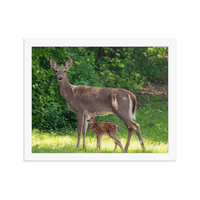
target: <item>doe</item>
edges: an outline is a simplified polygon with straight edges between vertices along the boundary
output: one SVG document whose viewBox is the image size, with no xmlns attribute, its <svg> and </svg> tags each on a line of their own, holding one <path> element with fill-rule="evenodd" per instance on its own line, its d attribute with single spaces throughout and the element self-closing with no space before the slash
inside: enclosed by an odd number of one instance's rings
<svg viewBox="0 0 200 200">
<path fill-rule="evenodd" d="M 96 152 L 97 154 L 99 148 L 99 152 L 101 152 L 100 148 L 101 144 L 101 138 L 103 133 L 109 135 L 115 142 L 115 144 L 114 153 L 118 144 L 119 146 L 122 150 L 124 153 L 123 147 L 121 143 L 116 137 L 116 133 L 119 133 L 119 126 L 117 124 L 110 122 L 96 122 L 95 119 L 96 115 L 97 117 L 98 112 L 95 112 L 95 114 L 91 114 L 91 113 L 87 115 L 87 122 L 88 122 L 92 132 L 96 134 L 97 136 L 97 147 Z"/>
<path fill-rule="evenodd" d="M 71 68 L 74 60 L 70 59 L 66 62 L 64 67 L 58 67 L 56 62 L 51 58 L 50 63 L 51 67 L 55 70 L 61 94 L 67 102 L 69 108 L 76 114 L 78 131 L 78 135 L 77 148 L 79 148 L 80 144 L 81 134 L 83 134 L 83 146 L 86 150 L 86 143 L 85 141 L 86 137 L 86 133 L 88 126 L 87 119 L 87 115 L 83 112 L 86 110 L 91 113 L 99 112 L 98 116 L 99 115 L 115 114 L 118 118 L 122 120 L 128 130 L 128 138 L 124 149 L 124 153 L 128 151 L 129 144 L 132 136 L 133 130 L 137 133 L 143 152 L 146 152 L 145 145 L 144 145 L 140 129 L 140 125 L 131 119 L 135 119 L 135 117 L 137 106 L 137 100 L 135 95 L 129 91 L 121 88 L 105 88 L 85 86 L 81 85 L 75 86 L 70 84 L 67 77 L 67 71 Z"/>
</svg>

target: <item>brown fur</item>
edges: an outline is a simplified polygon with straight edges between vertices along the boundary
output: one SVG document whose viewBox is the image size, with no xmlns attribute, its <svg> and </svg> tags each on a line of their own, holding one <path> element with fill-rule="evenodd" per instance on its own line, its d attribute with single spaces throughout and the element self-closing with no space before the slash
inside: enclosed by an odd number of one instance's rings
<svg viewBox="0 0 200 200">
<path fill-rule="evenodd" d="M 97 154 L 99 148 L 99 152 L 101 152 L 100 148 L 101 144 L 101 140 L 102 134 L 106 134 L 110 136 L 115 142 L 115 146 L 114 153 L 118 144 L 119 146 L 122 150 L 124 153 L 123 147 L 120 141 L 116 138 L 116 133 L 118 132 L 119 134 L 119 126 L 117 124 L 110 122 L 95 122 L 95 118 L 97 114 L 97 113 L 93 114 L 88 114 L 87 119 L 88 122 L 89 120 L 89 125 L 91 129 L 91 131 L 97 135 L 97 147 L 96 152 Z"/>
<path fill-rule="evenodd" d="M 85 86 L 74 86 L 69 83 L 67 77 L 66 73 L 69 68 L 73 65 L 73 60 L 69 59 L 66 63 L 64 67 L 58 67 L 55 61 L 51 58 L 50 63 L 51 67 L 55 70 L 59 85 L 61 94 L 66 100 L 70 109 L 76 114 L 78 127 L 78 137 L 77 148 L 79 148 L 80 144 L 81 133 L 83 133 L 83 147 L 86 149 L 85 139 L 87 128 L 86 116 L 85 111 L 86 110 L 91 113 L 99 112 L 99 115 L 103 115 L 113 113 L 119 117 L 124 123 L 128 129 L 128 137 L 127 142 L 125 148 L 125 152 L 127 152 L 133 130 L 136 132 L 140 141 L 143 151 L 146 151 L 143 142 L 140 130 L 140 126 L 130 118 L 129 110 L 132 109 L 132 113 L 136 113 L 137 104 L 137 100 L 134 94 L 124 89 L 118 88 L 105 88 Z M 132 102 L 132 108 L 129 108 L 129 95 Z"/>
</svg>

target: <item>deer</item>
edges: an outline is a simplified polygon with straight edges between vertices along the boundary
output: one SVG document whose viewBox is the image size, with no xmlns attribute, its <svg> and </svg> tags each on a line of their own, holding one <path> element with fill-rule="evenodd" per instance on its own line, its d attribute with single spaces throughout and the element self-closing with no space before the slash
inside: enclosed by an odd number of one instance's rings
<svg viewBox="0 0 200 200">
<path fill-rule="evenodd" d="M 122 152 L 124 152 L 123 147 L 121 143 L 116 137 L 116 133 L 119 133 L 119 126 L 117 124 L 110 122 L 96 122 L 95 119 L 96 115 L 97 117 L 98 112 L 96 112 L 93 114 L 91 113 L 87 115 L 87 122 L 88 122 L 92 132 L 96 134 L 97 136 L 97 146 L 96 152 L 97 154 L 99 148 L 99 153 L 101 153 L 101 149 L 100 148 L 101 144 L 101 140 L 102 134 L 106 134 L 108 135 L 114 140 L 115 144 L 114 153 L 118 144 L 121 149 L 122 149 Z"/>
<path fill-rule="evenodd" d="M 127 90 L 120 88 L 109 88 L 97 87 L 85 86 L 81 85 L 75 86 L 70 84 L 67 77 L 67 71 L 72 67 L 73 63 L 72 57 L 64 65 L 64 67 L 58 67 L 56 62 L 52 59 L 50 59 L 50 66 L 55 70 L 61 94 L 67 102 L 69 109 L 75 113 L 77 120 L 78 136 L 77 147 L 78 150 L 80 146 L 80 142 L 81 134 L 83 134 L 83 147 L 86 151 L 86 145 L 85 140 L 87 128 L 88 128 L 87 115 L 86 111 L 93 113 L 98 112 L 100 116 L 110 114 L 115 114 L 118 118 L 122 120 L 128 130 L 128 137 L 124 151 L 126 154 L 127 152 L 133 131 L 133 130 L 137 133 L 143 152 L 147 152 L 146 151 L 141 134 L 140 125 L 133 121 L 132 119 L 135 119 L 135 117 L 137 106 L 137 100 L 135 95 L 131 92 Z"/>
</svg>

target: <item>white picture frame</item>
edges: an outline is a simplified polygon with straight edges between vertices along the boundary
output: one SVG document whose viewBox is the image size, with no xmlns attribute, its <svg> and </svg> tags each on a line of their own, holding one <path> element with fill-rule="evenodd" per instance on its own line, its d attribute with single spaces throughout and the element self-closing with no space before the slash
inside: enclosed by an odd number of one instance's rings
<svg viewBox="0 0 200 200">
<path fill-rule="evenodd" d="M 22 162 L 25 163 L 94 163 L 152 163 L 156 162 L 160 163 L 164 162 L 175 163 L 177 162 L 177 40 L 174 35 L 170 37 L 166 36 L 156 36 L 149 38 L 150 37 L 142 38 L 144 37 L 137 38 L 131 37 L 92 37 L 90 36 L 86 37 L 82 36 L 78 37 L 51 37 L 53 36 L 45 37 L 38 37 L 31 36 L 23 38 L 23 134 L 23 142 Z M 111 47 L 168 47 L 168 120 L 168 153 L 105 153 L 101 154 L 91 153 L 32 153 L 32 47 L 69 47 L 73 47 L 104 47 L 102 46 Z M 128 130 L 127 132 L 127 138 L 128 136 Z"/>
</svg>

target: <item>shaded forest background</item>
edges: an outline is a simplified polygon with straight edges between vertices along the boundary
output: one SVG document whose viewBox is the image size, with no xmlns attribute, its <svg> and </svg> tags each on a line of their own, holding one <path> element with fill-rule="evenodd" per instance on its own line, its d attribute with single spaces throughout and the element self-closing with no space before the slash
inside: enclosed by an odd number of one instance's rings
<svg viewBox="0 0 200 200">
<path fill-rule="evenodd" d="M 168 47 L 33 47 L 32 50 L 32 128 L 43 129 L 54 129 L 66 127 L 72 128 L 77 126 L 76 116 L 67 106 L 66 100 L 61 96 L 56 77 L 55 71 L 51 68 L 49 63 L 51 58 L 55 60 L 59 66 L 64 66 L 65 62 L 71 57 L 73 60 L 73 65 L 67 73 L 69 82 L 73 85 L 85 85 L 97 87 L 122 88 L 126 89 L 134 93 L 138 100 L 138 108 L 141 106 L 147 106 L 159 102 L 164 102 L 168 101 Z"/>
</svg>

